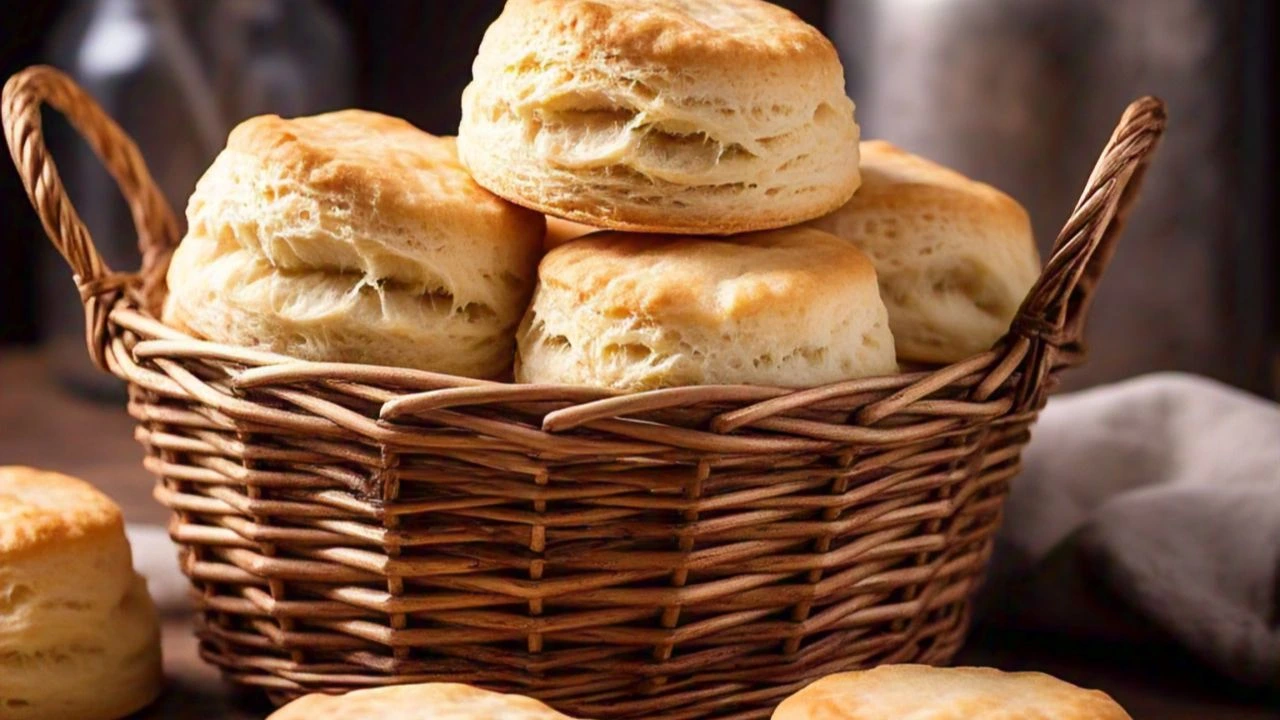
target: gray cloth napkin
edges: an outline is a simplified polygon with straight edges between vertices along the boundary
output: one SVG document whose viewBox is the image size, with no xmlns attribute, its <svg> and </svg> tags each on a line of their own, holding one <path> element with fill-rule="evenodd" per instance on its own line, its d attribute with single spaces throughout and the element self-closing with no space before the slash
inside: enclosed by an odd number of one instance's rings
<svg viewBox="0 0 1280 720">
<path fill-rule="evenodd" d="M 1184 375 L 1160 374 L 1052 399 L 1043 413 L 1024 456 L 1025 472 L 1015 479 L 989 579 L 979 600 L 979 617 L 987 623 L 1016 629 L 1047 630 L 1111 640 L 1174 640 L 1230 676 L 1249 684 L 1280 685 L 1280 407 L 1212 381 Z M 175 549 L 162 527 L 130 527 L 136 566 L 164 613 L 188 608 L 187 583 L 179 572 Z"/>
<path fill-rule="evenodd" d="M 1211 380 L 1166 372 L 1052 399 L 1040 418 L 1024 456 L 1024 473 L 1014 480 L 990 575 L 979 604 L 979 619 L 997 626 L 1117 640 L 1173 640 L 1238 682 L 1280 687 L 1280 406 Z"/>
</svg>

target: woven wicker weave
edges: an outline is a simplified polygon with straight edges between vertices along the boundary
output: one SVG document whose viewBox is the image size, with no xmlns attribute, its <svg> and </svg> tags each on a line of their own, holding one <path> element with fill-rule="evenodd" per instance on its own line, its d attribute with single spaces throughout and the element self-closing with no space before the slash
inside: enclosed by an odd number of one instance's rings
<svg viewBox="0 0 1280 720">
<path fill-rule="evenodd" d="M 50 238 L 73 268 L 86 312 L 89 351 L 98 365 L 126 381 L 146 467 L 158 477 L 154 496 L 174 512 L 171 528 L 200 607 L 201 654 L 235 683 L 263 688 L 278 702 L 307 691 L 448 679 L 537 696 L 574 715 L 619 718 L 765 718 L 780 698 L 822 674 L 890 662 L 946 663 L 965 637 L 969 598 L 983 572 L 1007 487 L 1056 371 L 1080 361 L 1084 314 L 1164 123 L 1162 104 L 1139 99 L 1126 111 L 1009 335 L 991 350 L 954 365 L 803 390 L 742 386 L 690 387 L 619 396 L 591 389 L 494 383 L 403 369 L 309 362 L 191 339 L 155 320 L 177 224 L 130 141 L 79 88 L 55 70 L 38 66 L 13 77 L 3 90 L 4 129 L 11 153 Z M 41 137 L 41 103 L 63 111 L 105 161 L 133 210 L 144 258 L 140 273 L 122 273 L 105 266 L 69 201 Z"/>
</svg>

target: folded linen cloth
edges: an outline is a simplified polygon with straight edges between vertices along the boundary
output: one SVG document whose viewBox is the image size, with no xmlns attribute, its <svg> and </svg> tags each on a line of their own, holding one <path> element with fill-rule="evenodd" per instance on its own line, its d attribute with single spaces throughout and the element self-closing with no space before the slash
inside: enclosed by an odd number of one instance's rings
<svg viewBox="0 0 1280 720">
<path fill-rule="evenodd" d="M 130 542 L 135 570 L 146 579 L 149 593 L 162 615 L 186 612 L 191 608 L 190 595 L 191 591 L 189 582 L 180 570 L 177 547 L 172 541 L 164 527 L 140 524 L 131 524 L 126 527 L 126 533 Z"/>
<path fill-rule="evenodd" d="M 1014 482 L 988 582 L 978 603 L 981 621 L 1007 628 L 1045 630 L 1109 640 L 1175 640 L 1230 676 L 1249 684 L 1280 685 L 1280 407 L 1212 381 L 1179 374 L 1159 374 L 1053 399 L 1042 414 L 1024 456 L 1025 470 Z M 136 565 L 162 612 L 182 612 L 189 608 L 188 584 L 178 569 L 176 549 L 162 527 L 130 526 Z"/>
<path fill-rule="evenodd" d="M 1014 480 L 990 574 L 979 604 L 979 620 L 1003 628 L 1054 631 L 1114 640 L 1171 639 L 1235 680 L 1254 685 L 1280 686 L 1280 406 L 1210 380 L 1165 372 L 1053 399 L 1044 410 L 1024 455 L 1024 473 Z"/>
</svg>

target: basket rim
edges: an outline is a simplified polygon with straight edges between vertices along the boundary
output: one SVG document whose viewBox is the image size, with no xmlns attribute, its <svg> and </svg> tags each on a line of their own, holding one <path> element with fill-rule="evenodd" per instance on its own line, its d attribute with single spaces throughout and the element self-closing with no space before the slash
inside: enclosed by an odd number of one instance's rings
<svg viewBox="0 0 1280 720">
<path fill-rule="evenodd" d="M 127 349 L 129 364 L 161 359 L 181 364 L 211 362 L 227 368 L 229 390 L 237 394 L 263 387 L 331 383 L 382 389 L 388 394 L 378 414 L 378 421 L 393 423 L 432 411 L 463 407 L 541 403 L 555 406 L 540 417 L 542 432 L 565 434 L 601 419 L 638 420 L 646 413 L 705 405 L 728 406 L 703 425 L 718 437 L 796 409 L 808 409 L 864 396 L 871 401 L 846 406 L 858 424 L 846 426 L 847 437 L 827 437 L 827 444 L 858 439 L 875 444 L 901 441 L 907 435 L 952 429 L 956 422 L 976 413 L 991 419 L 1019 410 L 1002 389 L 1021 378 L 1020 364 L 1030 350 L 1030 342 L 1017 338 L 1003 340 L 991 349 L 959 362 L 927 370 L 848 380 L 819 386 L 789 388 L 749 385 L 697 385 L 628 392 L 562 384 L 531 384 L 485 380 L 405 368 L 353 363 L 320 362 L 195 338 L 159 320 L 141 308 L 125 292 L 107 315 L 114 336 L 129 332 L 135 341 Z M 960 402 L 974 407 L 963 413 L 937 413 L 932 425 L 877 430 L 875 424 L 942 391 L 959 385 L 970 390 Z M 115 352 L 107 351 L 110 372 L 130 381 Z M 814 440 L 812 429 L 802 435 Z"/>
<path fill-rule="evenodd" d="M 144 327 L 156 335 L 155 339 L 141 341 L 134 351 L 137 357 L 187 355 L 220 359 L 254 368 L 285 368 L 301 374 L 323 370 L 338 376 L 349 374 L 360 376 L 385 375 L 388 380 L 407 380 L 417 384 L 440 384 L 440 389 L 481 388 L 489 389 L 510 388 L 554 390 L 589 401 L 635 397 L 652 398 L 675 394 L 689 394 L 691 388 L 699 388 L 698 394 L 716 395 L 720 393 L 747 398 L 769 399 L 801 392 L 824 390 L 859 392 L 911 385 L 945 370 L 961 366 L 967 367 L 1005 354 L 1016 339 L 1013 328 L 988 349 L 951 363 L 901 363 L 914 369 L 891 374 L 866 376 L 817 385 L 788 386 L 741 383 L 720 383 L 663 387 L 640 390 L 624 390 L 567 383 L 522 383 L 511 380 L 473 377 L 404 367 L 365 363 L 310 360 L 272 351 L 203 339 L 165 322 L 126 297 L 125 305 L 112 308 L 111 319 L 118 325 L 123 320 L 135 332 Z M 236 388 L 248 388 L 278 380 L 269 373 L 249 370 L 235 381 Z M 162 326 L 166 332 L 161 336 L 156 326 Z M 137 317 L 148 322 L 139 324 Z"/>
</svg>

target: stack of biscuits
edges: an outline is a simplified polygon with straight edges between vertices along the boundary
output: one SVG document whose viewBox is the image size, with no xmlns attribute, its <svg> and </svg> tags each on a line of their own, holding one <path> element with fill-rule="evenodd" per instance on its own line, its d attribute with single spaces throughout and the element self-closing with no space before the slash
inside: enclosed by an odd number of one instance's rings
<svg viewBox="0 0 1280 720">
<path fill-rule="evenodd" d="M 188 207 L 189 232 L 171 264 L 165 322 L 201 337 L 316 360 L 391 365 L 480 378 L 592 386 L 627 392 L 682 385 L 729 384 L 805 387 L 896 372 L 904 364 L 955 362 L 987 349 L 1003 335 L 1040 268 L 1027 214 L 1010 196 L 883 142 L 862 142 L 838 53 L 826 37 L 791 13 L 761 0 L 510 0 L 483 40 L 463 102 L 458 138 L 435 138 L 398 119 L 356 110 L 288 120 L 266 115 L 243 123 L 199 184 Z"/>
</svg>

